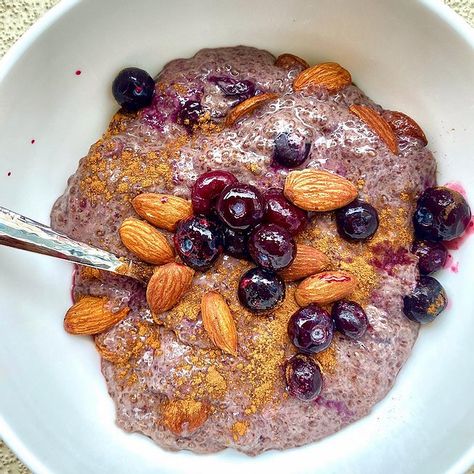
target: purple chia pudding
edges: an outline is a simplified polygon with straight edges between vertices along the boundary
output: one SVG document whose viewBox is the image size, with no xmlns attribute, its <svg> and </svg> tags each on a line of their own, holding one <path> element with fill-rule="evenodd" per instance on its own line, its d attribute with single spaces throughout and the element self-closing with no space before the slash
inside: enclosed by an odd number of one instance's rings
<svg viewBox="0 0 474 474">
<path fill-rule="evenodd" d="M 359 196 L 378 210 L 379 228 L 373 237 L 361 243 L 339 237 L 334 212 L 311 213 L 309 224 L 296 238 L 296 243 L 311 245 L 327 254 L 333 268 L 352 272 L 360 282 L 350 298 L 362 306 L 367 316 L 368 329 L 358 341 L 336 331 L 330 347 L 311 356 L 320 368 L 323 380 L 320 395 L 311 402 L 292 397 L 285 386 L 284 363 L 297 352 L 287 336 L 287 322 L 298 307 L 293 297 L 297 283 L 287 283 L 284 303 L 263 316 L 249 312 L 239 301 L 237 291 L 240 276 L 253 264 L 225 255 L 208 271 L 195 273 L 193 285 L 174 308 L 161 314 L 152 314 L 146 302 L 145 286 L 127 277 L 76 270 L 73 291 L 75 300 L 83 295 L 108 297 L 112 309 L 131 308 L 124 320 L 94 338 L 102 359 L 102 371 L 116 406 L 116 423 L 127 432 L 141 432 L 166 449 L 211 453 L 230 447 L 253 456 L 270 449 L 285 449 L 314 442 L 367 415 L 375 404 L 389 392 L 416 339 L 419 325 L 403 316 L 403 296 L 412 292 L 418 277 L 417 258 L 409 252 L 413 239 L 412 216 L 416 198 L 425 188 L 435 185 L 436 162 L 422 139 L 414 135 L 398 137 L 399 154 L 394 154 L 372 129 L 348 109 L 353 104 L 368 106 L 382 114 L 390 114 L 372 101 L 352 83 L 335 92 L 313 84 L 295 92 L 292 85 L 305 66 L 301 61 L 280 68 L 270 52 L 243 46 L 202 50 L 190 59 L 178 59 L 168 63 L 157 77 L 152 104 L 136 112 L 118 111 L 105 134 L 91 148 L 55 204 L 51 216 L 53 228 L 73 238 L 136 260 L 121 242 L 118 230 L 124 218 L 138 217 L 130 201 L 141 192 L 165 193 L 189 199 L 192 185 L 203 172 L 222 169 L 263 192 L 271 188 L 282 188 L 289 169 L 275 161 L 275 143 L 292 141 L 303 154 L 303 162 L 293 169 L 319 168 L 339 174 L 358 186 Z M 217 350 L 204 329 L 200 311 L 201 296 L 210 289 L 224 295 L 237 326 L 238 348 L 236 356 Z M 229 126 L 224 124 L 226 116 L 238 103 L 264 92 L 278 95 Z M 183 411 L 189 415 L 199 411 L 200 422 L 183 416 Z"/>
</svg>

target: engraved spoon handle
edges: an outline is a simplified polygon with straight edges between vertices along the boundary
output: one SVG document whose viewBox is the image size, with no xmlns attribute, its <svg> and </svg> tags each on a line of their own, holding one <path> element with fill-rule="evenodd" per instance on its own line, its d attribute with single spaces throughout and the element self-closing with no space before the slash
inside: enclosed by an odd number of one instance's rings
<svg viewBox="0 0 474 474">
<path fill-rule="evenodd" d="M 143 271 L 137 271 L 137 266 L 130 261 L 122 260 L 115 255 L 111 253 L 74 240 L 63 234 L 56 232 L 49 227 L 0 206 L 0 244 L 33 252 L 48 255 L 91 267 L 133 277 L 142 281 L 146 281 Z"/>
</svg>

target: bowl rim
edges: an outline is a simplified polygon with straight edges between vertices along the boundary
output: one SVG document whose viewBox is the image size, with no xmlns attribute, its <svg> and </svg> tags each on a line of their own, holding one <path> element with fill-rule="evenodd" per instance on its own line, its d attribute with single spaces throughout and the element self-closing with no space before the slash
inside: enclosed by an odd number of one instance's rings
<svg viewBox="0 0 474 474">
<path fill-rule="evenodd" d="M 84 1 L 85 0 L 62 0 L 50 9 L 31 26 L 8 50 L 0 61 L 0 84 L 21 57 L 37 39 L 43 33 L 59 18 Z M 0 412 L 0 437 L 5 443 L 25 465 L 34 472 L 40 474 L 54 474 L 47 465 L 42 462 L 35 452 L 20 439 L 15 432 L 14 428 L 8 424 Z M 449 25 L 474 51 L 474 29 L 458 14 L 441 0 L 414 0 Z M 449 469 L 449 473 L 465 473 L 474 465 L 474 444 Z"/>
</svg>

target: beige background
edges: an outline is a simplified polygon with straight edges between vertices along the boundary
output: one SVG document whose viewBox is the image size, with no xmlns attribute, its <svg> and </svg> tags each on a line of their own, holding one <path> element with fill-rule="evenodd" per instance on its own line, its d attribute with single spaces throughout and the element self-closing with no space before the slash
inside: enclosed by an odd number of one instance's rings
<svg viewBox="0 0 474 474">
<path fill-rule="evenodd" d="M 41 16 L 50 8 L 58 2 L 58 0 L 0 0 L 0 57 L 4 55 L 8 48 Z M 16 457 L 0 439 L 0 474 L 25 474 L 30 472 Z M 445 2 L 461 15 L 474 27 L 474 0 L 445 0 Z M 470 474 L 474 474 L 473 469 Z"/>
</svg>

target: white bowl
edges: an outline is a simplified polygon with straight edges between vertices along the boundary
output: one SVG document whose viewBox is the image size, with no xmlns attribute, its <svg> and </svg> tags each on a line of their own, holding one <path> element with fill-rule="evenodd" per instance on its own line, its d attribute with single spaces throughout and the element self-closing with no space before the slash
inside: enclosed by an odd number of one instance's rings
<svg viewBox="0 0 474 474">
<path fill-rule="evenodd" d="M 439 182 L 461 181 L 474 205 L 474 92 L 474 37 L 472 31 L 442 3 L 423 1 L 240 0 L 100 1 L 64 1 L 39 21 L 7 55 L 0 66 L 0 204 L 47 223 L 50 207 L 92 142 L 99 137 L 116 107 L 109 91 L 112 79 L 121 66 L 138 65 L 155 74 L 171 58 L 191 55 L 202 47 L 245 44 L 266 48 L 275 53 L 294 52 L 312 62 L 329 59 L 338 61 L 350 69 L 356 83 L 382 105 L 409 113 L 421 123 L 440 164 Z M 172 453 L 163 451 L 142 435 L 124 433 L 114 425 L 114 408 L 99 370 L 99 358 L 89 339 L 68 336 L 62 329 L 62 317 L 70 302 L 71 266 L 61 261 L 0 247 L 0 435 L 36 473 L 215 473 L 309 472 L 368 473 L 460 473 L 474 463 L 474 343 L 474 300 L 472 292 L 474 269 L 474 248 L 472 240 L 453 256 L 460 264 L 458 273 L 443 272 L 440 276 L 453 304 L 436 323 L 422 329 L 412 355 L 388 396 L 376 406 L 371 415 L 321 442 L 284 452 L 270 452 L 253 459 L 229 450 L 212 456 L 199 456 L 188 452 Z"/>
</svg>

